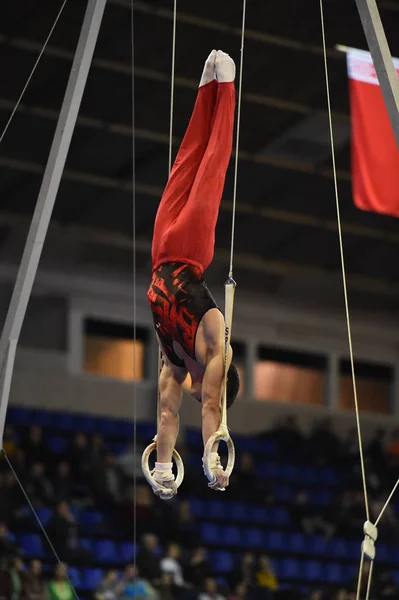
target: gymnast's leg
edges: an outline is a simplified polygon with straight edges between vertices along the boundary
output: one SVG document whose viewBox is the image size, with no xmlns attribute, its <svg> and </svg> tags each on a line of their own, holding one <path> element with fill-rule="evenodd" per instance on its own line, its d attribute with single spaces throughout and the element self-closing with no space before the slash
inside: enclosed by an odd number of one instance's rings
<svg viewBox="0 0 399 600">
<path fill-rule="evenodd" d="M 200 83 L 196 101 L 190 121 L 176 158 L 160 203 L 155 221 L 152 250 L 152 265 L 154 270 L 162 262 L 176 260 L 177 251 L 174 245 L 174 236 L 169 236 L 175 223 L 187 202 L 200 165 L 206 150 L 211 133 L 217 90 L 217 83 L 214 76 L 216 53 L 215 49 L 209 56 L 206 62 Z"/>
</svg>

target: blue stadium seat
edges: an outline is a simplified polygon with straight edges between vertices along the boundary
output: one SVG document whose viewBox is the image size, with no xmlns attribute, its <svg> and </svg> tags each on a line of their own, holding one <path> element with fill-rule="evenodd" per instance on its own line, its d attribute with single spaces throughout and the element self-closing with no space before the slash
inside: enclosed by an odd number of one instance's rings
<svg viewBox="0 0 399 600">
<path fill-rule="evenodd" d="M 69 567 L 68 570 L 68 575 L 71 581 L 72 585 L 76 588 L 78 588 L 82 586 L 82 580 L 80 570 L 74 567 Z"/>
<path fill-rule="evenodd" d="M 155 423 L 142 422 L 138 422 L 140 423 L 137 423 L 136 428 L 137 437 L 144 440 L 150 440 L 155 436 L 156 432 L 156 427 Z"/>
<path fill-rule="evenodd" d="M 310 491 L 309 494 L 309 499 L 310 503 L 316 505 L 320 506 L 324 506 L 328 504 L 331 500 L 331 495 L 329 491 L 327 490 L 318 490 L 316 491 Z"/>
<path fill-rule="evenodd" d="M 118 556 L 120 561 L 126 563 L 128 563 L 132 561 L 134 557 L 134 544 L 131 542 L 122 542 L 118 545 L 117 550 Z"/>
<path fill-rule="evenodd" d="M 88 551 L 92 551 L 93 547 L 93 545 L 92 540 L 84 538 L 80 538 L 79 541 L 79 545 L 83 548 Z"/>
<path fill-rule="evenodd" d="M 61 412 L 54 412 L 53 415 L 52 426 L 54 429 L 69 430 L 73 428 L 73 421 L 71 413 Z"/>
<path fill-rule="evenodd" d="M 90 433 L 94 431 L 94 426 L 95 422 L 93 416 L 86 414 L 78 414 L 76 413 L 72 415 L 73 428 L 74 430 L 86 433 Z"/>
<path fill-rule="evenodd" d="M 263 477 L 269 479 L 274 479 L 279 477 L 279 469 L 277 464 L 273 462 L 269 462 L 259 461 L 256 465 L 256 470 L 259 477 Z"/>
<path fill-rule="evenodd" d="M 50 452 L 54 454 L 62 454 L 67 452 L 68 446 L 68 442 L 65 438 L 57 436 L 50 436 L 46 438 L 46 445 Z"/>
<path fill-rule="evenodd" d="M 299 553 L 303 552 L 308 551 L 307 545 L 307 541 L 305 535 L 301 533 L 293 533 L 288 535 L 287 534 L 286 543 L 286 547 L 290 552 L 295 553 Z"/>
<path fill-rule="evenodd" d="M 329 563 L 325 566 L 324 573 L 324 578 L 327 583 L 338 584 L 346 583 L 346 576 L 344 570 L 340 564 L 334 563 Z"/>
<path fill-rule="evenodd" d="M 114 419 L 103 417 L 93 417 L 94 425 L 94 429 L 96 433 L 100 434 L 105 437 L 110 436 L 114 436 L 119 434 L 117 426 L 118 422 Z"/>
<path fill-rule="evenodd" d="M 274 488 L 274 492 L 279 500 L 283 502 L 291 502 L 293 498 L 293 491 L 289 486 L 283 485 L 275 485 Z"/>
<path fill-rule="evenodd" d="M 232 521 L 244 521 L 248 520 L 249 521 L 254 519 L 252 512 L 252 510 L 248 510 L 248 507 L 244 503 L 236 502 L 231 502 L 229 509 L 229 516 Z"/>
<path fill-rule="evenodd" d="M 310 554 L 320 556 L 325 556 L 328 552 L 328 544 L 327 540 L 323 537 L 319 536 L 309 536 L 307 540 L 308 548 Z"/>
<path fill-rule="evenodd" d="M 42 541 L 39 535 L 33 534 L 24 534 L 19 538 L 19 542 L 27 557 L 41 557 L 43 554 L 43 548 Z"/>
<path fill-rule="evenodd" d="M 38 426 L 43 427 L 48 427 L 52 425 L 53 413 L 48 411 L 42 410 L 33 410 L 31 414 L 31 423 Z"/>
<path fill-rule="evenodd" d="M 288 464 L 284 464 L 280 466 L 279 473 L 280 476 L 284 481 L 293 482 L 297 481 L 298 477 L 298 470 L 295 466 Z"/>
<path fill-rule="evenodd" d="M 39 507 L 35 509 L 37 516 L 40 521 L 40 523 L 45 527 L 52 515 L 52 510 L 46 507 Z"/>
<path fill-rule="evenodd" d="M 268 517 L 267 510 L 265 507 L 257 506 L 251 506 L 250 509 L 248 517 L 250 517 L 250 520 L 258 524 L 263 524 L 267 522 L 268 521 Z"/>
<path fill-rule="evenodd" d="M 117 552 L 115 543 L 110 540 L 99 540 L 94 543 L 94 550 L 96 557 L 99 562 L 115 562 L 119 560 Z"/>
<path fill-rule="evenodd" d="M 274 551 L 277 550 L 284 550 L 285 546 L 283 533 L 279 531 L 267 531 L 264 535 L 263 540 L 263 544 L 266 549 Z"/>
<path fill-rule="evenodd" d="M 263 545 L 263 538 L 262 533 L 259 529 L 255 528 L 249 528 L 243 530 L 242 541 L 243 545 L 247 547 L 254 548 L 261 548 Z"/>
<path fill-rule="evenodd" d="M 292 559 L 283 559 L 282 563 L 283 567 L 282 577 L 285 579 L 300 579 L 300 565 L 298 560 Z"/>
<path fill-rule="evenodd" d="M 242 537 L 238 528 L 234 526 L 223 526 L 219 529 L 221 529 L 221 534 L 219 544 L 222 540 L 223 545 L 234 546 L 242 544 Z"/>
<path fill-rule="evenodd" d="M 203 517 L 206 513 L 204 510 L 204 505 L 202 501 L 202 500 L 195 498 L 190 498 L 189 501 L 190 506 L 192 514 L 196 517 L 199 518 Z"/>
<path fill-rule="evenodd" d="M 304 561 L 302 569 L 302 576 L 308 581 L 319 581 L 323 579 L 323 571 L 322 564 L 317 561 Z"/>
<path fill-rule="evenodd" d="M 255 450 L 259 453 L 265 455 L 269 455 L 274 456 L 278 454 L 279 449 L 276 440 L 267 438 L 265 439 L 259 439 L 255 440 Z"/>
<path fill-rule="evenodd" d="M 269 520 L 275 524 L 278 525 L 287 525 L 290 523 L 290 519 L 288 513 L 288 512 L 285 508 L 279 507 L 270 507 L 268 510 Z"/>
<path fill-rule="evenodd" d="M 202 443 L 202 434 L 200 430 L 191 428 L 187 428 L 185 434 L 185 439 L 187 443 L 188 444 L 192 446 L 200 446 Z"/>
<path fill-rule="evenodd" d="M 20 426 L 31 425 L 31 415 L 32 411 L 20 407 L 14 406 L 9 406 L 7 412 L 7 423 L 14 425 Z"/>
<path fill-rule="evenodd" d="M 220 500 L 212 500 L 205 503 L 205 512 L 209 518 L 214 519 L 224 520 L 228 518 L 227 506 L 226 503 Z"/>
<path fill-rule="evenodd" d="M 116 435 L 130 439 L 133 437 L 134 433 L 134 426 L 133 422 L 129 421 L 117 420 L 114 422 L 115 426 L 115 435 Z M 154 428 L 154 425 L 152 425 L 152 428 Z M 151 440 L 151 435 L 150 438 Z"/>
<path fill-rule="evenodd" d="M 313 485 L 314 484 L 318 483 L 317 474 L 316 470 L 312 467 L 307 466 L 309 467 L 303 467 L 301 470 L 301 480 L 303 484 Z"/>
<path fill-rule="evenodd" d="M 333 557 L 346 558 L 348 554 L 348 545 L 346 541 L 342 539 L 337 538 L 335 539 L 331 539 L 328 543 L 328 554 Z"/>
<path fill-rule="evenodd" d="M 88 531 L 94 531 L 98 525 L 103 522 L 103 517 L 101 513 L 94 510 L 86 509 L 81 511 L 80 516 L 80 521 L 82 528 Z"/>
<path fill-rule="evenodd" d="M 88 568 L 83 570 L 82 575 L 81 587 L 89 590 L 93 590 L 98 586 L 101 581 L 103 577 L 103 573 L 101 569 Z"/>
<path fill-rule="evenodd" d="M 127 447 L 126 442 L 108 442 L 108 446 L 112 453 L 118 456 L 124 453 Z"/>
<path fill-rule="evenodd" d="M 206 544 L 219 544 L 222 539 L 220 532 L 220 528 L 212 523 L 201 523 L 201 531 L 202 541 Z"/>
<path fill-rule="evenodd" d="M 348 558 L 354 560 L 359 560 L 361 555 L 361 544 L 360 540 L 358 541 L 354 541 L 352 540 L 347 542 L 347 546 Z"/>
<path fill-rule="evenodd" d="M 212 568 L 215 573 L 226 573 L 232 571 L 234 564 L 233 556 L 230 552 L 226 551 L 218 551 L 211 554 L 212 564 Z"/>
</svg>

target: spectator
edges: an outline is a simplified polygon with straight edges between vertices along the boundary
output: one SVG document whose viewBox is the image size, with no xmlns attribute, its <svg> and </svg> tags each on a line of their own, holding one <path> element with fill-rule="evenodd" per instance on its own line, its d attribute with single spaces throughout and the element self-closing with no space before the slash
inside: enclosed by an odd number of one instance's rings
<svg viewBox="0 0 399 600">
<path fill-rule="evenodd" d="M 205 579 L 203 588 L 203 592 L 199 594 L 199 600 L 224 600 L 224 597 L 218 593 L 218 586 L 216 581 L 213 577 L 209 577 Z"/>
<path fill-rule="evenodd" d="M 283 455 L 287 456 L 300 458 L 303 454 L 304 442 L 304 437 L 299 426 L 297 417 L 294 414 L 286 417 L 282 424 L 281 424 L 274 429 L 273 434 L 276 439 L 279 443 L 280 449 Z"/>
<path fill-rule="evenodd" d="M 120 504 L 122 500 L 122 472 L 116 461 L 115 456 L 108 454 L 103 465 L 98 464 L 98 468 L 92 471 L 92 475 L 91 477 L 93 488 L 93 492 L 99 504 L 107 508 L 116 504 Z"/>
<path fill-rule="evenodd" d="M 322 591 L 318 590 L 312 590 L 310 594 L 309 600 L 324 600 L 324 597 Z"/>
<path fill-rule="evenodd" d="M 253 585 L 255 581 L 256 563 L 255 555 L 250 551 L 244 554 L 241 560 L 239 571 L 239 581 L 244 583 L 248 586 Z"/>
<path fill-rule="evenodd" d="M 241 582 L 242 583 L 237 584 L 235 588 L 234 592 L 231 596 L 230 595 L 228 600 L 247 600 L 248 594 L 247 586 L 245 583 Z"/>
<path fill-rule="evenodd" d="M 335 526 L 329 520 L 325 518 L 323 514 L 317 511 L 317 507 L 311 505 L 308 496 L 303 490 L 297 493 L 291 508 L 291 514 L 292 522 L 299 523 L 304 532 L 308 535 L 314 535 L 319 533 L 323 534 L 326 538 L 330 538 L 335 533 Z"/>
<path fill-rule="evenodd" d="M 118 572 L 114 569 L 108 571 L 105 575 L 103 579 L 97 588 L 95 594 L 95 600 L 117 600 L 119 595 L 120 587 L 120 583 L 118 579 Z"/>
<path fill-rule="evenodd" d="M 55 568 L 53 577 L 48 584 L 48 588 L 49 600 L 75 600 L 75 594 L 73 589 L 67 577 L 67 565 L 63 563 L 59 563 Z"/>
<path fill-rule="evenodd" d="M 192 513 L 190 503 L 186 501 L 182 501 L 178 507 L 178 518 L 174 535 L 174 539 L 182 545 L 188 547 L 192 546 L 193 542 L 197 540 L 199 535 L 199 529 L 195 518 Z"/>
<path fill-rule="evenodd" d="M 180 597 L 179 591 L 176 591 L 176 587 L 173 581 L 173 575 L 170 573 L 163 573 L 161 577 L 161 582 L 159 588 L 160 596 L 161 600 L 175 600 Z"/>
<path fill-rule="evenodd" d="M 158 550 L 158 540 L 156 536 L 152 534 L 145 534 L 142 538 L 142 546 L 137 556 L 137 565 L 141 575 L 151 583 L 156 585 L 156 583 L 160 581 L 161 575 L 161 571 Z"/>
<path fill-rule="evenodd" d="M 4 476 L 2 495 L 0 505 L 0 519 L 8 523 L 11 528 L 15 529 L 22 517 L 22 510 L 24 498 L 16 480 L 12 472 L 7 472 Z"/>
<path fill-rule="evenodd" d="M 367 455 L 371 462 L 374 468 L 379 471 L 386 461 L 385 444 L 385 440 L 386 434 L 384 428 L 377 428 L 368 446 L 367 451 Z"/>
<path fill-rule="evenodd" d="M 180 558 L 181 554 L 180 547 L 176 544 L 170 544 L 166 551 L 165 557 L 161 559 L 160 564 L 161 571 L 164 573 L 169 573 L 172 575 L 173 583 L 178 587 L 184 586 L 184 582 L 183 573 L 182 567 L 178 559 Z"/>
<path fill-rule="evenodd" d="M 12 587 L 12 591 L 11 595 L 10 600 L 20 600 L 22 590 L 23 578 L 24 565 L 21 558 L 17 556 L 12 557 L 14 558 L 10 558 L 10 574 Z"/>
<path fill-rule="evenodd" d="M 68 454 L 68 459 L 70 466 L 72 478 L 80 484 L 85 482 L 90 471 L 90 455 L 91 455 L 87 437 L 84 433 L 78 433 L 75 437 Z"/>
<path fill-rule="evenodd" d="M 12 596 L 12 582 L 10 574 L 9 563 L 7 557 L 1 555 L 0 560 L 0 600 L 9 600 Z"/>
<path fill-rule="evenodd" d="M 396 428 L 392 433 L 390 442 L 388 445 L 387 449 L 387 453 L 390 458 L 398 459 L 399 455 L 399 429 Z"/>
<path fill-rule="evenodd" d="M 256 572 L 256 581 L 259 586 L 271 592 L 277 591 L 278 587 L 278 582 L 277 577 L 269 559 L 267 555 L 262 554 L 259 558 L 258 566 Z"/>
<path fill-rule="evenodd" d="M 42 430 L 39 426 L 33 425 L 35 426 L 30 427 L 28 434 L 24 441 L 22 443 L 22 449 L 24 450 L 28 466 L 38 462 L 46 462 L 46 459 L 48 459 L 48 452 L 43 440 L 43 434 Z"/>
<path fill-rule="evenodd" d="M 54 494 L 55 498 L 58 503 L 69 500 L 72 494 L 72 482 L 69 464 L 65 460 L 58 463 L 54 479 Z"/>
<path fill-rule="evenodd" d="M 23 483 L 26 481 L 28 472 L 27 469 L 27 464 L 25 452 L 21 448 L 17 448 L 14 454 L 12 463 L 15 471 L 20 481 Z"/>
<path fill-rule="evenodd" d="M 35 462 L 32 466 L 27 482 L 29 487 L 32 499 L 34 505 L 41 506 L 47 506 L 52 504 L 54 500 L 54 490 L 50 480 L 49 479 L 46 474 L 46 466 L 41 462 Z"/>
<path fill-rule="evenodd" d="M 332 429 L 332 422 L 330 418 L 325 418 L 315 425 L 312 433 L 308 441 L 308 448 L 310 452 L 309 458 L 314 460 L 318 463 L 323 464 L 327 463 L 330 464 L 334 463 L 337 464 L 342 454 L 342 445 Z"/>
<path fill-rule="evenodd" d="M 8 529 L 5 523 L 0 523 L 0 558 L 13 558 L 20 555 L 20 551 L 17 545 L 10 537 Z"/>
<path fill-rule="evenodd" d="M 344 453 L 345 461 L 349 461 L 350 465 L 358 464 L 359 458 L 359 448 L 358 435 L 357 428 L 354 427 L 348 430 L 346 438 L 344 442 Z"/>
<path fill-rule="evenodd" d="M 7 456 L 11 457 L 15 455 L 16 449 L 16 435 L 14 429 L 11 425 L 6 425 L 4 431 L 2 445 L 4 451 Z"/>
<path fill-rule="evenodd" d="M 138 485 L 136 491 L 136 506 L 137 530 L 139 535 L 150 529 L 154 514 L 154 496 L 148 485 Z M 125 512 L 127 508 L 127 517 L 131 519 L 133 515 L 132 513 L 134 502 L 134 490 L 133 486 L 129 486 L 126 491 L 124 500 Z"/>
<path fill-rule="evenodd" d="M 201 587 L 203 582 L 210 572 L 210 565 L 206 549 L 203 547 L 197 547 L 193 552 L 187 565 L 185 569 L 185 579 L 199 589 Z"/>
<path fill-rule="evenodd" d="M 32 560 L 30 564 L 29 569 L 24 578 L 21 597 L 21 600 L 47 600 L 48 596 L 47 591 L 47 585 L 42 574 L 42 563 L 38 560 Z"/>
<path fill-rule="evenodd" d="M 124 476 L 133 481 L 135 478 L 137 482 L 144 482 L 144 477 L 143 472 L 141 466 L 141 457 L 145 447 L 136 442 L 136 447 L 132 444 L 127 447 L 118 457 L 117 462 Z"/>
<path fill-rule="evenodd" d="M 69 504 L 65 502 L 62 502 L 57 505 L 56 510 L 53 516 L 47 524 L 47 532 L 62 560 L 74 563 L 84 564 L 92 558 L 90 553 L 78 545 L 78 525 L 70 509 Z"/>
<path fill-rule="evenodd" d="M 128 600 L 132 598 L 156 598 L 157 596 L 155 591 L 148 581 L 139 577 L 139 573 L 135 568 L 135 566 L 131 564 L 126 567 L 123 578 L 120 584 L 119 596 L 118 600 Z"/>
</svg>

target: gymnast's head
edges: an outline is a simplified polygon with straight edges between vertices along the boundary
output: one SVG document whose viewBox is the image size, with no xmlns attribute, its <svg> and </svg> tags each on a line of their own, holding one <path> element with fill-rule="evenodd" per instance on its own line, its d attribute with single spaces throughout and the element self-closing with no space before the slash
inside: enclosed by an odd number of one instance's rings
<svg viewBox="0 0 399 600">
<path fill-rule="evenodd" d="M 231 407 L 235 401 L 238 395 L 240 386 L 240 378 L 239 373 L 237 369 L 233 363 L 231 363 L 227 375 L 227 387 L 226 391 L 227 407 L 228 410 Z M 194 398 L 201 402 L 202 398 L 202 381 L 196 381 L 192 379 L 191 389 L 191 393 Z"/>
</svg>

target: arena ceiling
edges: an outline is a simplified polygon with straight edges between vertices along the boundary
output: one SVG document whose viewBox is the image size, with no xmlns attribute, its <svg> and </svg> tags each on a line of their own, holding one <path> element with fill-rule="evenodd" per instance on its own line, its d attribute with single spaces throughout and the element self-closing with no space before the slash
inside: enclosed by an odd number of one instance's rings
<svg viewBox="0 0 399 600">
<path fill-rule="evenodd" d="M 239 173 L 235 275 L 242 291 L 267 293 L 275 298 L 325 308 L 343 309 L 342 289 L 327 116 L 318 0 L 312 2 L 248 0 Z M 41 265 L 79 271 L 90 268 L 132 277 L 132 105 L 130 0 L 108 0 L 105 16 Z M 358 211 L 352 203 L 350 164 L 350 126 L 345 55 L 335 49 L 336 43 L 366 49 L 366 44 L 354 0 L 324 0 L 343 230 L 351 304 L 358 309 L 396 313 L 399 291 L 399 233 L 397 220 Z M 18 262 L 40 185 L 86 5 L 85 0 L 69 0 L 15 118 L 0 147 L 0 262 Z M 134 0 L 135 44 L 135 133 L 137 224 L 137 265 L 139 276 L 149 278 L 149 254 L 154 217 L 167 174 L 173 1 L 169 0 Z M 190 115 L 204 59 L 212 48 L 222 48 L 239 61 L 242 2 L 178 1 L 174 143 L 175 152 Z M 0 128 L 6 122 L 60 7 L 62 0 L 5 0 L 0 25 Z M 231 165 L 217 230 L 216 257 L 209 274 L 210 283 L 222 283 L 227 275 L 231 219 L 232 173 Z M 399 55 L 399 5 L 393 0 L 380 0 L 379 7 L 393 55 Z"/>
</svg>

